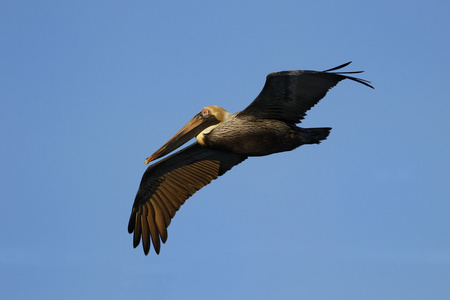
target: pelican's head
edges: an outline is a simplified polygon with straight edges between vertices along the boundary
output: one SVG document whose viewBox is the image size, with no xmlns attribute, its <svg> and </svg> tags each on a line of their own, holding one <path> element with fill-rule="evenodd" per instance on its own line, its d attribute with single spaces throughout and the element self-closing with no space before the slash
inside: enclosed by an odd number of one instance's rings
<svg viewBox="0 0 450 300">
<path fill-rule="evenodd" d="M 188 141 L 194 137 L 198 136 L 200 133 L 204 134 L 209 132 L 217 126 L 227 118 L 231 114 L 224 109 L 220 107 L 216 106 L 207 106 L 194 116 L 194 118 L 190 121 L 166 143 L 153 154 L 145 160 L 146 165 L 151 161 L 161 157 L 173 151 L 184 144 Z"/>
</svg>

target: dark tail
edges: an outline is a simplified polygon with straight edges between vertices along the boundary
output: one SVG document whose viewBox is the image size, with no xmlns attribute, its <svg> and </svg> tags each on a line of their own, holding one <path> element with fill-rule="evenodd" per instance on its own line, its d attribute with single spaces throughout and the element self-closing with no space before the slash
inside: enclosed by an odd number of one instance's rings
<svg viewBox="0 0 450 300">
<path fill-rule="evenodd" d="M 305 144 L 318 144 L 323 140 L 325 140 L 328 136 L 332 128 L 326 127 L 322 128 L 300 128 L 302 132 L 302 134 L 301 134 L 305 139 Z"/>
</svg>

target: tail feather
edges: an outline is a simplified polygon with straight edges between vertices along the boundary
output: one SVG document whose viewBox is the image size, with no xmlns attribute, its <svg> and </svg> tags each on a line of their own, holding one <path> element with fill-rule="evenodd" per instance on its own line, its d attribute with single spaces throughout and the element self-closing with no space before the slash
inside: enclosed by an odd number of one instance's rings
<svg viewBox="0 0 450 300">
<path fill-rule="evenodd" d="M 330 132 L 332 128 L 326 127 L 322 127 L 324 128 L 302 128 L 303 131 L 304 129 L 304 135 L 307 140 L 306 144 L 319 144 L 321 141 L 326 139 L 330 133 Z"/>
</svg>

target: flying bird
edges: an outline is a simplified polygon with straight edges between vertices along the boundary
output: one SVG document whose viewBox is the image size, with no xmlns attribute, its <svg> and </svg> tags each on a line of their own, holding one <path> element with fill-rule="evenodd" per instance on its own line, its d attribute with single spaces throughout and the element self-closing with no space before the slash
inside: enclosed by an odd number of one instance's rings
<svg viewBox="0 0 450 300">
<path fill-rule="evenodd" d="M 270 73 L 261 92 L 251 104 L 242 111 L 233 114 L 218 106 L 208 106 L 204 108 L 165 144 L 144 161 L 147 164 L 170 153 L 195 137 L 195 143 L 149 166 L 143 175 L 133 206 L 128 226 L 128 233 L 134 233 L 132 246 L 137 247 L 142 239 L 144 253 L 147 255 L 152 244 L 155 251 L 159 255 L 161 244 L 167 241 L 167 229 L 176 213 L 189 197 L 197 191 L 250 156 L 262 156 L 294 149 L 305 144 L 318 144 L 329 135 L 331 128 L 301 128 L 296 126 L 305 116 L 307 111 L 320 101 L 332 87 L 342 80 L 349 79 L 372 88 L 369 81 L 347 75 L 363 72 L 361 71 L 348 72 L 334 71 L 344 68 L 352 62 L 324 71 L 296 70 Z"/>
</svg>

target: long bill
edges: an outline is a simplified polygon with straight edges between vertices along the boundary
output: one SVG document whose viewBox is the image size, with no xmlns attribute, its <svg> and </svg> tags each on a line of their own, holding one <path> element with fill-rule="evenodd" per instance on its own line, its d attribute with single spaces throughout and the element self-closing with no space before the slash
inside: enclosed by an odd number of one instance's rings
<svg viewBox="0 0 450 300">
<path fill-rule="evenodd" d="M 166 155 L 178 148 L 184 144 L 188 141 L 196 136 L 205 129 L 210 126 L 220 122 L 213 116 L 207 118 L 203 118 L 199 112 L 191 121 L 190 121 L 168 141 L 160 148 L 154 153 L 145 160 L 145 164 L 148 164 L 149 162 Z"/>
</svg>

